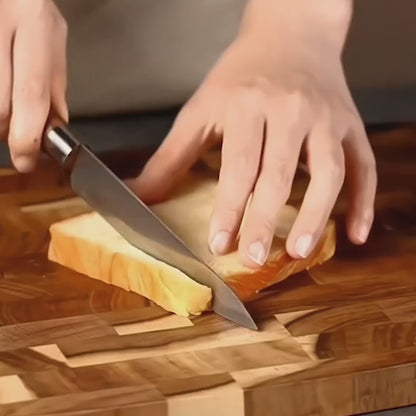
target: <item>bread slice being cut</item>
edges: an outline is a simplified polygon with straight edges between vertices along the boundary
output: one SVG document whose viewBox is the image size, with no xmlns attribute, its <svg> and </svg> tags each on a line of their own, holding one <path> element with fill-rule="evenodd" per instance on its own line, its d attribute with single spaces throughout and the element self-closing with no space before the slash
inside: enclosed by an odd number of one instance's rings
<svg viewBox="0 0 416 416">
<path fill-rule="evenodd" d="M 183 316 L 196 315 L 211 308 L 212 294 L 211 289 L 195 281 L 180 270 L 150 256 L 127 242 L 97 212 L 91 212 L 55 223 L 50 228 L 51 238 L 48 255 L 50 260 L 88 276 L 142 295 L 169 311 Z M 183 183 L 182 187 L 167 201 L 155 205 L 150 208 L 177 233 L 179 237 L 210 265 L 237 293 L 242 300 L 249 300 L 259 291 L 286 278 L 292 274 L 322 263 L 333 256 L 335 248 L 335 227 L 332 221 L 328 223 L 323 236 L 311 256 L 304 260 L 295 260 L 288 255 L 285 249 L 285 240 L 297 214 L 297 209 L 287 205 L 282 208 L 276 229 L 275 237 L 267 263 L 259 270 L 250 269 L 241 265 L 236 249 L 227 255 L 216 257 L 210 253 L 208 245 L 208 231 L 217 183 L 216 176 L 193 172 Z"/>
<path fill-rule="evenodd" d="M 53 224 L 50 229 L 51 235 L 51 241 L 49 247 L 49 259 L 85 275 L 142 295 L 168 310 L 180 315 L 198 314 L 204 310 L 209 309 L 212 295 L 210 289 L 196 282 L 177 269 L 157 260 L 131 245 L 112 228 L 96 211 Z"/>
</svg>

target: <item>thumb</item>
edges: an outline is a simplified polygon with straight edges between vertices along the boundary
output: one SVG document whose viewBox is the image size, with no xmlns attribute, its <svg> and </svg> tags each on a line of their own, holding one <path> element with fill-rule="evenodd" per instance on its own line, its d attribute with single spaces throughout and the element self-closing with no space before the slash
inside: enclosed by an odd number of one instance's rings
<svg viewBox="0 0 416 416">
<path fill-rule="evenodd" d="M 178 182 L 186 173 L 189 168 L 194 164 L 204 151 L 207 143 L 207 131 L 202 111 L 194 106 L 187 104 L 178 115 L 170 131 L 161 145 L 147 163 L 138 177 L 133 180 L 128 181 L 128 184 L 135 193 L 142 199 L 150 203 L 158 202 L 166 198 L 167 195 Z"/>
</svg>

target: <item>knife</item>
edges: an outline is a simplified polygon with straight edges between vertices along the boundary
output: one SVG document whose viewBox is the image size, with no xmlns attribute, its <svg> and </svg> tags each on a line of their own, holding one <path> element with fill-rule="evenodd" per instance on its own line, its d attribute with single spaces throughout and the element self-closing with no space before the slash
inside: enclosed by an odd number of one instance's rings
<svg viewBox="0 0 416 416">
<path fill-rule="evenodd" d="M 63 171 L 69 175 L 72 190 L 85 200 L 89 206 L 97 212 L 124 238 L 132 245 L 155 258 L 180 270 L 199 283 L 211 288 L 213 294 L 212 309 L 219 315 L 235 323 L 253 330 L 259 329 L 242 302 L 227 284 L 200 258 L 127 187 L 90 149 L 78 141 L 66 125 L 61 123 L 46 127 L 42 143 L 42 150 L 58 163 Z"/>
</svg>

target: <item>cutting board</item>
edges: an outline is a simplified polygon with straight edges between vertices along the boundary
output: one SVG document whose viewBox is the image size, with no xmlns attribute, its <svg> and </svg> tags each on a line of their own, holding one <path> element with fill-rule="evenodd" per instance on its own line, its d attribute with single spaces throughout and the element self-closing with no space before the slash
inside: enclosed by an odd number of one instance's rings
<svg viewBox="0 0 416 416">
<path fill-rule="evenodd" d="M 262 293 L 247 305 L 261 328 L 258 332 L 246 330 L 210 313 L 191 318 L 179 317 L 168 313 L 140 296 L 86 277 L 47 261 L 48 227 L 52 222 L 88 211 L 87 205 L 71 193 L 67 180 L 46 160 L 33 175 L 19 175 L 12 169 L 0 169 L 0 415 L 207 416 L 277 416 L 352 415 L 416 403 L 416 126 L 399 126 L 371 131 L 371 139 L 377 156 L 379 177 L 375 224 L 369 241 L 364 247 L 353 247 L 346 239 L 343 226 L 345 201 L 341 196 L 334 211 L 338 227 L 338 246 L 336 256 L 326 264 L 289 278 Z M 125 167 L 137 168 L 143 155 L 128 151 L 123 154 L 102 156 L 120 176 L 129 174 Z M 293 204 L 300 203 L 307 183 L 307 175 L 299 169 L 291 198 Z"/>
</svg>

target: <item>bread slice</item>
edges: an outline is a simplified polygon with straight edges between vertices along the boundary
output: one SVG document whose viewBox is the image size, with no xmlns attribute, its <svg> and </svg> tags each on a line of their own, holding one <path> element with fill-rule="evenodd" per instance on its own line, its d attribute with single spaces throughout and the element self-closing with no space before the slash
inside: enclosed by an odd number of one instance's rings
<svg viewBox="0 0 416 416">
<path fill-rule="evenodd" d="M 183 272 L 152 257 L 127 242 L 96 212 L 91 212 L 55 223 L 50 228 L 51 238 L 48 255 L 50 260 L 88 276 L 142 295 L 169 311 L 183 316 L 196 315 L 211 308 L 212 290 L 187 276 Z M 180 190 L 165 202 L 154 205 L 150 208 L 164 221 L 234 289 L 242 300 L 248 300 L 261 290 L 286 278 L 292 274 L 324 262 L 334 255 L 335 247 L 335 224 L 330 220 L 321 240 L 310 257 L 304 260 L 295 260 L 288 255 L 285 249 L 285 241 L 298 211 L 293 207 L 286 205 L 281 211 L 270 255 L 266 265 L 258 271 L 244 267 L 240 262 L 236 249 L 229 254 L 218 257 L 212 256 L 208 246 L 208 229 L 216 191 L 217 179 L 211 175 L 193 173 L 184 182 Z"/>
</svg>

